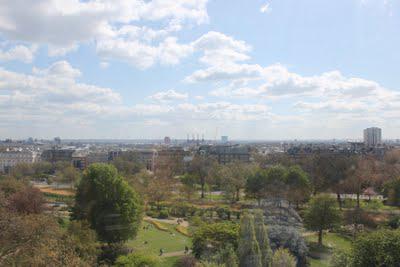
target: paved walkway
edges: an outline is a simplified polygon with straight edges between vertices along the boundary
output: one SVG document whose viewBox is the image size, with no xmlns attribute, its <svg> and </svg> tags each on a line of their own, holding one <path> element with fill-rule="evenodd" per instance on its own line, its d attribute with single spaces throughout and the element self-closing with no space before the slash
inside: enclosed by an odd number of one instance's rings
<svg viewBox="0 0 400 267">
<path fill-rule="evenodd" d="M 145 217 L 145 219 L 150 220 L 156 221 L 169 224 L 178 225 L 178 221 L 177 223 L 178 218 L 172 219 L 160 219 L 148 217 Z M 185 220 L 180 223 L 180 225 L 182 225 L 184 227 L 189 227 L 189 222 Z"/>
</svg>

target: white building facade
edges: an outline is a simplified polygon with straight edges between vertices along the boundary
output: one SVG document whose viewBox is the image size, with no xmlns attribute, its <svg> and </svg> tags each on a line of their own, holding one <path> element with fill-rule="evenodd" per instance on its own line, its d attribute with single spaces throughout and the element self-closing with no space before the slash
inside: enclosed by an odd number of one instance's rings
<svg viewBox="0 0 400 267">
<path fill-rule="evenodd" d="M 382 144 L 382 131 L 380 128 L 376 127 L 372 127 L 364 130 L 364 142 L 367 147 L 375 147 L 381 144 Z"/>
<path fill-rule="evenodd" d="M 18 164 L 23 163 L 34 163 L 40 160 L 40 155 L 38 152 L 26 150 L 22 150 L 24 151 L 6 151 L 0 152 L 0 172 L 5 172 L 9 169 Z"/>
</svg>

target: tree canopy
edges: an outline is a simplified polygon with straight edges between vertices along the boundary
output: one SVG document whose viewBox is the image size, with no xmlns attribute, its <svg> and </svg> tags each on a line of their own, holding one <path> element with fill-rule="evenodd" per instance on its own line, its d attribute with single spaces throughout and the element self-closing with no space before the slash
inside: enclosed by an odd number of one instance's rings
<svg viewBox="0 0 400 267">
<path fill-rule="evenodd" d="M 75 205 L 73 209 L 73 219 L 86 219 L 96 231 L 100 239 L 109 243 L 124 241 L 134 237 L 137 233 L 142 217 L 142 204 L 137 194 L 117 172 L 114 166 L 104 164 L 92 164 L 85 172 L 78 186 L 77 191 Z"/>
</svg>

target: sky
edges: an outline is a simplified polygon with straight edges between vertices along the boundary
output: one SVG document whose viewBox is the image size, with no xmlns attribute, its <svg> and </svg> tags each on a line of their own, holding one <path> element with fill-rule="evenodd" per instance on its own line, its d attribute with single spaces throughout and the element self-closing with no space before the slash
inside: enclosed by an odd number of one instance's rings
<svg viewBox="0 0 400 267">
<path fill-rule="evenodd" d="M 400 0 L 147 0 L 0 0 L 0 138 L 69 138 L 127 139 L 172 137 L 185 139 L 188 133 L 203 135 L 208 139 L 219 139 L 221 135 L 228 135 L 232 139 L 361 139 L 364 127 L 381 126 L 384 139 L 400 138 Z"/>
</svg>

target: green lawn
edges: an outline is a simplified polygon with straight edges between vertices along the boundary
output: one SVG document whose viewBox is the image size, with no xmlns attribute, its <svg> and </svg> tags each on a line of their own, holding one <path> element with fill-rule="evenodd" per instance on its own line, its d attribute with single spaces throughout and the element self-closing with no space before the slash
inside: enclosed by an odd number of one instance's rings
<svg viewBox="0 0 400 267">
<path fill-rule="evenodd" d="M 128 245 L 136 249 L 144 250 L 155 254 L 159 255 L 160 248 L 163 248 L 164 253 L 179 251 L 184 251 L 186 244 L 189 248 L 191 246 L 191 242 L 189 238 L 179 233 L 175 230 L 173 225 L 164 224 L 169 228 L 170 232 L 162 231 L 157 229 L 152 225 L 144 221 L 138 234 L 136 238 L 128 242 Z M 143 226 L 149 226 L 149 230 L 144 230 Z M 144 244 L 146 240 L 148 244 Z"/>
<path fill-rule="evenodd" d="M 322 248 L 318 247 L 317 242 L 317 234 L 305 237 L 310 250 L 310 256 L 309 258 L 311 267 L 329 266 L 329 261 L 332 254 L 335 248 L 339 248 L 342 249 L 347 250 L 351 248 L 351 241 L 349 238 L 333 233 L 326 233 L 323 237 L 323 243 L 324 247 Z"/>
</svg>

